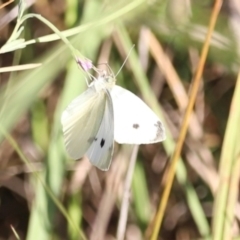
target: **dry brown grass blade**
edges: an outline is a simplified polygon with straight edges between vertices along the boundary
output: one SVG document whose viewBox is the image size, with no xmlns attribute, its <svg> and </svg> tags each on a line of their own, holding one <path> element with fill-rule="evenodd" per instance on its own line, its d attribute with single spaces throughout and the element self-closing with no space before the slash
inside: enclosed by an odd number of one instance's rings
<svg viewBox="0 0 240 240">
<path fill-rule="evenodd" d="M 202 143 L 203 131 L 202 127 L 196 115 L 193 111 L 189 123 L 189 127 L 190 139 L 189 144 L 191 143 L 192 148 L 196 151 L 194 159 L 196 160 L 196 165 L 200 166 L 197 169 L 188 157 L 187 159 L 193 168 L 203 180 L 209 185 L 212 190 L 216 189 L 216 185 L 218 182 L 218 177 L 216 169 L 214 165 L 214 159 L 210 150 Z M 159 42 L 152 32 L 145 30 L 145 37 L 147 36 L 151 53 L 157 64 L 161 72 L 165 77 L 167 82 L 171 89 L 175 100 L 181 112 L 186 109 L 189 99 L 186 91 L 180 78 L 174 68 L 168 56 L 164 52 Z M 172 126 L 169 128 L 175 132 L 175 136 L 179 134 L 177 129 L 173 130 L 174 126 L 173 124 L 169 124 Z M 208 177 L 206 180 L 203 173 L 206 173 Z M 194 74 L 196 70 L 196 66 L 193 66 Z M 197 64 L 199 61 L 197 58 Z M 177 115 L 175 118 L 179 118 Z M 171 121 L 171 119 L 168 120 Z"/>
<path fill-rule="evenodd" d="M 155 221 L 155 225 L 151 239 L 152 240 L 158 239 L 157 238 L 162 221 L 167 202 L 175 174 L 175 172 L 180 154 L 187 131 L 188 125 L 192 111 L 200 84 L 201 77 L 209 49 L 211 36 L 215 26 L 220 9 L 222 4 L 222 0 L 216 0 L 214 6 L 211 17 L 208 31 L 201 54 L 201 56 L 190 94 L 190 98 L 186 112 L 184 116 L 183 123 L 181 129 L 179 138 L 174 152 L 172 158 L 171 164 L 169 169 L 166 188 L 165 188 L 163 193 L 162 200 L 160 203 L 159 208 L 156 215 Z"/>
<path fill-rule="evenodd" d="M 1 5 L 0 8 L 1 9 L 5 7 L 15 1 L 13 0 L 9 0 L 9 1 Z"/>
<path fill-rule="evenodd" d="M 169 86 L 171 90 L 175 100 L 181 112 L 185 111 L 186 108 L 189 101 L 188 97 L 181 80 L 174 68 L 169 58 L 164 52 L 158 40 L 151 31 L 148 31 L 149 45 L 150 51 L 158 66 L 160 70 L 163 74 L 164 75 Z M 202 137 L 203 132 L 198 120 L 194 112 L 192 112 L 190 120 L 189 127 L 190 132 L 193 137 L 193 138 L 198 139 Z"/>
</svg>

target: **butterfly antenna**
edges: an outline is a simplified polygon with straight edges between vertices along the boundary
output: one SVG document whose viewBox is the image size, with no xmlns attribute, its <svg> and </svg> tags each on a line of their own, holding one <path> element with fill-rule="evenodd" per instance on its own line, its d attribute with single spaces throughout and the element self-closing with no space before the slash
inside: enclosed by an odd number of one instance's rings
<svg viewBox="0 0 240 240">
<path fill-rule="evenodd" d="M 130 50 L 127 56 L 122 65 L 115 76 L 115 79 L 120 72 L 124 66 L 129 57 L 132 50 L 135 46 L 136 45 L 133 45 Z"/>
</svg>

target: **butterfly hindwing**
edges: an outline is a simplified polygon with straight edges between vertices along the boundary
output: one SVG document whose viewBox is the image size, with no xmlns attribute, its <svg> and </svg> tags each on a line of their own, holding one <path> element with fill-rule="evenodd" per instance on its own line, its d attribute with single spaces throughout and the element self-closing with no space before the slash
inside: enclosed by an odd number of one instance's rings
<svg viewBox="0 0 240 240">
<path fill-rule="evenodd" d="M 114 136 L 114 122 L 113 105 L 111 97 L 107 89 L 106 91 L 106 101 L 102 103 L 104 107 L 104 112 L 101 124 L 92 144 L 88 150 L 86 154 L 90 160 L 92 164 L 99 168 L 100 169 L 105 171 L 108 170 L 111 163 L 112 156 L 113 152 Z"/>
<path fill-rule="evenodd" d="M 67 151 L 70 157 L 74 159 L 78 159 L 82 157 L 87 151 L 92 144 L 94 140 L 94 138 L 97 134 L 101 125 L 104 113 L 104 109 L 105 107 L 103 103 L 105 101 L 106 95 L 103 91 L 98 93 L 97 94 L 93 87 L 89 87 L 87 90 L 78 97 L 72 101 L 63 113 L 61 118 L 61 122 L 63 127 L 64 140 Z"/>
<path fill-rule="evenodd" d="M 114 137 L 115 141 L 119 143 L 134 144 L 147 144 L 162 141 L 165 139 L 165 131 L 163 126 L 161 122 L 155 113 L 138 97 L 129 91 L 125 89 L 115 85 L 112 89 L 110 93 L 112 97 L 113 102 L 114 114 Z"/>
</svg>

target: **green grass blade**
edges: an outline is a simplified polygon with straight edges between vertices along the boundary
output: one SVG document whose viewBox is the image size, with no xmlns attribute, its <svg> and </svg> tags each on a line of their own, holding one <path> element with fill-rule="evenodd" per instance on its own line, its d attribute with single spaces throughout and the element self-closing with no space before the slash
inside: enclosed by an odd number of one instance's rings
<svg viewBox="0 0 240 240">
<path fill-rule="evenodd" d="M 240 116 L 239 100 L 240 98 L 240 75 L 239 73 L 234 93 L 232 100 L 227 126 L 224 138 L 223 146 L 220 161 L 220 166 L 219 170 L 220 174 L 219 187 L 217 191 L 214 207 L 213 230 L 213 240 L 223 240 L 232 238 L 232 234 L 231 229 L 234 222 L 234 216 L 235 208 L 239 190 L 238 191 L 238 186 L 240 174 L 239 167 L 240 169 L 240 141 L 239 132 L 235 130 L 239 128 Z"/>
</svg>

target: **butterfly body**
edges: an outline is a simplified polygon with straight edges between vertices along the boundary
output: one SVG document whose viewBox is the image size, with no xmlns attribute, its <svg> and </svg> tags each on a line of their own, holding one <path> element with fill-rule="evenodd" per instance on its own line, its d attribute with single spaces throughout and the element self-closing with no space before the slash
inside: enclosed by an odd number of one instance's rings
<svg viewBox="0 0 240 240">
<path fill-rule="evenodd" d="M 102 170 L 108 170 L 111 163 L 113 152 L 114 138 L 118 143 L 135 144 L 145 144 L 158 142 L 165 140 L 165 133 L 164 128 L 157 116 L 152 111 L 142 100 L 132 93 L 125 89 L 115 85 L 115 78 L 108 75 L 102 74 L 90 84 L 87 90 L 78 97 L 72 101 L 62 114 L 61 120 L 63 128 L 64 138 L 65 143 L 68 154 L 74 159 L 78 159 L 86 155 L 90 160 L 92 164 Z"/>
</svg>

